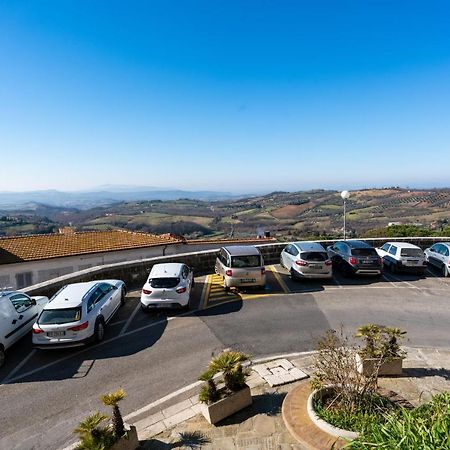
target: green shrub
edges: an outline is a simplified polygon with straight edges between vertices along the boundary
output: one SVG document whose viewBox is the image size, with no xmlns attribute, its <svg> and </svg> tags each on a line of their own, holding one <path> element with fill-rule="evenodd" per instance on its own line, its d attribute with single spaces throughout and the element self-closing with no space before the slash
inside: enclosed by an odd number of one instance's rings
<svg viewBox="0 0 450 450">
<path fill-rule="evenodd" d="M 450 446 L 450 393 L 446 392 L 436 396 L 427 404 L 413 410 L 401 409 L 385 416 L 385 422 L 375 422 L 365 429 L 359 438 L 349 443 L 346 448 L 360 450 L 364 449 L 397 450 L 409 450 L 413 449 L 428 450 L 448 450 Z"/>
</svg>

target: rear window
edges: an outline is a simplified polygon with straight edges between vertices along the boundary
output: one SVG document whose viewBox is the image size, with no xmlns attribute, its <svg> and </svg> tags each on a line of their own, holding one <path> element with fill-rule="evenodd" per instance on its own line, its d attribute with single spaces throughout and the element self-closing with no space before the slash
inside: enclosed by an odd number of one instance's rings
<svg viewBox="0 0 450 450">
<path fill-rule="evenodd" d="M 38 323 L 41 324 L 61 324 L 79 321 L 81 318 L 81 307 L 75 307 L 77 308 L 53 309 L 47 310 L 43 310 L 39 318 Z"/>
<path fill-rule="evenodd" d="M 303 252 L 299 255 L 301 259 L 307 261 L 325 261 L 329 258 L 328 257 L 327 253 L 323 252 Z"/>
<path fill-rule="evenodd" d="M 364 256 L 362 257 L 371 256 L 378 257 L 378 255 L 375 249 L 373 248 L 356 248 L 351 251 L 353 256 Z"/>
<path fill-rule="evenodd" d="M 423 252 L 419 249 L 409 248 L 403 248 L 405 249 L 401 249 L 401 256 L 410 257 L 419 257 L 423 256 Z"/>
<path fill-rule="evenodd" d="M 236 268 L 261 267 L 261 261 L 260 256 L 256 255 L 251 255 L 249 256 L 235 256 L 231 258 L 231 267 Z"/>
<path fill-rule="evenodd" d="M 160 278 L 153 278 L 149 280 L 149 283 L 151 287 L 156 288 L 168 289 L 176 287 L 179 283 L 180 282 L 180 278 L 176 277 L 164 277 Z"/>
</svg>

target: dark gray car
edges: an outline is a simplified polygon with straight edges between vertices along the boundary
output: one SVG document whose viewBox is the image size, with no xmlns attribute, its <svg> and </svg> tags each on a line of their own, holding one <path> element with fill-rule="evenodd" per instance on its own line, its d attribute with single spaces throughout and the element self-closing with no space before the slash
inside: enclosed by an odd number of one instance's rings
<svg viewBox="0 0 450 450">
<path fill-rule="evenodd" d="M 382 276 L 382 261 L 375 249 L 364 241 L 354 240 L 347 240 L 345 241 L 338 241 L 333 245 L 328 247 L 327 250 L 328 255 L 332 262 L 333 267 L 341 271 L 345 276 L 356 275 L 373 275 Z"/>
</svg>

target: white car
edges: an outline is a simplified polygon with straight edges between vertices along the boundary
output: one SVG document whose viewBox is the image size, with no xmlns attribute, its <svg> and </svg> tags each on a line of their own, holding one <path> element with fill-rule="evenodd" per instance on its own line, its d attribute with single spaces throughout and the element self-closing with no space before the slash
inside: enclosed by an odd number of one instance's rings
<svg viewBox="0 0 450 450">
<path fill-rule="evenodd" d="M 388 269 L 392 272 L 400 271 L 407 272 L 418 272 L 423 273 L 427 267 L 426 257 L 424 252 L 417 246 L 409 243 L 399 242 L 387 242 L 381 247 L 376 249 L 377 253 L 382 259 L 384 268 Z"/>
<path fill-rule="evenodd" d="M 292 279 L 307 278 L 313 279 L 320 278 L 332 278 L 332 262 L 329 258 L 327 253 L 323 246 L 315 242 L 303 241 L 301 242 L 295 242 L 286 246 L 281 253 L 280 258 L 280 265 L 289 271 Z"/>
<path fill-rule="evenodd" d="M 441 270 L 444 277 L 450 277 L 450 242 L 440 242 L 442 243 L 437 243 L 428 248 L 424 251 L 426 256 L 427 262 L 431 265 L 435 266 Z"/>
<path fill-rule="evenodd" d="M 12 345 L 31 330 L 36 319 L 46 303 L 48 302 L 48 297 L 42 296 L 31 297 L 22 292 L 16 291 L 0 291 L 0 367 L 5 363 L 5 351 Z"/>
<path fill-rule="evenodd" d="M 141 291 L 141 306 L 143 310 L 148 310 L 152 308 L 184 308 L 188 309 L 190 306 L 190 294 L 194 281 L 193 272 L 191 268 L 185 264 L 179 263 L 165 263 L 153 265 L 148 278 Z"/>
<path fill-rule="evenodd" d="M 126 294 L 126 287 L 124 282 L 120 280 L 96 280 L 96 281 L 77 283 L 66 285 L 56 293 L 44 307 L 33 327 L 33 347 L 44 349 L 82 346 L 93 341 L 101 342 L 104 337 L 105 325 L 109 322 L 120 306 L 124 303 Z"/>
</svg>

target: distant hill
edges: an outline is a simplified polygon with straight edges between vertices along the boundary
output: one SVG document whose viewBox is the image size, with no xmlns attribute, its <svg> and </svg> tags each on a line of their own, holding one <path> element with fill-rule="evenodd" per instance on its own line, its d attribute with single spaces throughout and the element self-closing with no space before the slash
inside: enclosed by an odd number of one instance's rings
<svg viewBox="0 0 450 450">
<path fill-rule="evenodd" d="M 45 190 L 25 192 L 0 192 L 0 210 L 34 209 L 38 205 L 46 205 L 56 207 L 87 209 L 101 206 L 105 206 L 120 202 L 142 201 L 149 200 L 174 200 L 185 198 L 208 201 L 213 201 L 237 198 L 237 196 L 225 192 L 203 191 L 165 190 L 151 187 L 104 186 L 98 190 L 89 191 L 65 192 L 54 190 Z"/>
</svg>

